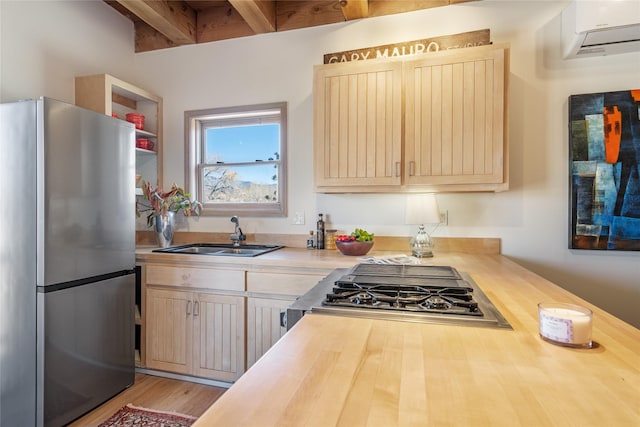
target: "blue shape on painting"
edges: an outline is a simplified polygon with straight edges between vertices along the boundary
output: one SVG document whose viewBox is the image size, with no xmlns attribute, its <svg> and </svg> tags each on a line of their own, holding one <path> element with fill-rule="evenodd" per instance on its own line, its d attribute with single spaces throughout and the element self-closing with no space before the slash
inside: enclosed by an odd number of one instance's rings
<svg viewBox="0 0 640 427">
<path fill-rule="evenodd" d="M 640 178 L 637 166 L 631 170 L 630 175 L 623 198 L 622 208 L 620 214 L 627 217 L 640 218 Z"/>
<path fill-rule="evenodd" d="M 594 114 L 585 116 L 587 124 L 587 131 L 589 160 L 605 161 L 604 135 L 604 123 L 603 114 Z"/>
<path fill-rule="evenodd" d="M 614 217 L 612 223 L 608 244 L 608 249 L 632 249 L 640 243 L 640 218 L 618 217 Z"/>
</svg>

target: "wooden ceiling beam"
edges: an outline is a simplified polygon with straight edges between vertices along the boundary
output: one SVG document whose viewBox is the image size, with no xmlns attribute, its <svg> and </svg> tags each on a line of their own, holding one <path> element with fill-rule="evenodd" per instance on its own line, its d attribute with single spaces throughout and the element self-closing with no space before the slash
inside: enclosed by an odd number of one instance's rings
<svg viewBox="0 0 640 427">
<path fill-rule="evenodd" d="M 170 40 L 162 34 L 144 22 L 137 19 L 134 23 L 135 38 L 134 47 L 136 53 L 169 48 L 180 46 Z"/>
<path fill-rule="evenodd" d="M 201 10 L 198 14 L 198 20 L 197 35 L 198 43 L 205 43 L 228 39 L 250 36 L 255 34 L 240 14 L 233 7 L 228 4 L 220 3 L 220 5 Z"/>
<path fill-rule="evenodd" d="M 450 5 L 452 0 L 425 0 L 405 1 L 383 0 L 370 0 L 369 5 L 369 17 L 383 16 L 420 10 L 438 7 L 441 7 Z"/>
<path fill-rule="evenodd" d="M 277 1 L 277 31 L 285 31 L 316 26 L 336 23 L 345 21 L 339 4 L 337 0 L 303 0 L 299 1 Z"/>
<path fill-rule="evenodd" d="M 366 18 L 369 16 L 369 0 L 340 0 L 339 4 L 340 4 L 344 16 L 347 21 L 352 20 Z"/>
<path fill-rule="evenodd" d="M 120 5 L 144 22 L 163 35 L 175 45 L 193 44 L 197 42 L 196 35 L 196 12 L 186 3 L 182 1 L 170 1 L 164 0 L 160 1 L 146 0 L 114 0 Z"/>
<path fill-rule="evenodd" d="M 229 0 L 229 2 L 242 17 L 253 31 L 257 34 L 272 32 L 276 32 L 276 0 Z"/>
</svg>

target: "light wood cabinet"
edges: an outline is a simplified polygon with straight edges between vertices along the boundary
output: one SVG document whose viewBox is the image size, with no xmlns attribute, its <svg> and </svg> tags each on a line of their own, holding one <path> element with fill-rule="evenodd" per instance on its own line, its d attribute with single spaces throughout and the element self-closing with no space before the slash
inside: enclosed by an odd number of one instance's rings
<svg viewBox="0 0 640 427">
<path fill-rule="evenodd" d="M 205 293 L 199 293 L 194 303 L 194 365 L 193 375 L 212 378 L 224 381 L 234 381 L 245 372 L 245 312 L 244 297 L 240 296 L 220 295 Z"/>
<path fill-rule="evenodd" d="M 245 371 L 245 307 L 243 271 L 200 268 L 149 265 L 146 270 L 146 368 L 233 382 Z"/>
<path fill-rule="evenodd" d="M 369 63 L 365 61 L 316 67 L 314 81 L 314 176 L 316 189 L 329 190 L 356 186 L 396 186 L 401 184 L 402 94 L 402 63 L 398 61 Z"/>
<path fill-rule="evenodd" d="M 294 302 L 297 297 L 305 293 L 321 280 L 325 276 L 316 274 L 254 272 L 247 272 L 247 370 L 286 333 L 286 329 L 282 324 L 282 314 L 287 307 Z"/>
<path fill-rule="evenodd" d="M 199 265 L 152 262 L 142 262 L 141 267 L 142 295 L 142 314 L 140 323 L 142 333 L 141 366 L 149 369 L 230 382 L 234 381 L 251 366 L 287 332 L 282 323 L 282 314 L 289 305 L 308 291 L 334 269 L 307 269 L 282 265 L 273 267 L 244 270 L 210 267 Z"/>
<path fill-rule="evenodd" d="M 107 74 L 83 76 L 75 77 L 75 105 L 108 115 L 115 115 L 124 121 L 127 113 L 137 113 L 145 116 L 145 125 L 143 130 L 136 129 L 136 139 L 143 138 L 151 140 L 154 145 L 152 151 L 136 147 L 136 174 L 141 174 L 143 179 L 162 188 L 162 167 L 163 163 L 162 150 L 162 133 L 163 101 L 161 97 Z"/>
<path fill-rule="evenodd" d="M 146 321 L 147 329 L 146 364 L 148 368 L 187 374 L 192 371 L 193 325 L 193 295 L 189 292 L 170 290 L 147 289 L 147 308 Z"/>
<path fill-rule="evenodd" d="M 505 191 L 508 187 L 507 95 L 509 64 L 509 48 L 507 44 L 498 44 L 405 57 L 316 66 L 314 76 L 314 139 L 315 189 L 319 192 Z"/>
<path fill-rule="evenodd" d="M 506 162 L 505 125 L 505 79 L 506 51 L 504 47 L 485 46 L 480 48 L 450 50 L 446 55 L 425 55 L 419 59 L 405 61 L 405 185 L 410 186 L 456 187 L 460 191 L 488 190 L 497 191 L 507 189 L 508 166 Z"/>
<path fill-rule="evenodd" d="M 295 298 L 278 299 L 272 298 L 267 298 L 249 297 L 247 300 L 247 370 L 265 353 L 286 333 L 286 329 L 282 324 L 282 318 L 284 310 L 295 301 Z"/>
</svg>

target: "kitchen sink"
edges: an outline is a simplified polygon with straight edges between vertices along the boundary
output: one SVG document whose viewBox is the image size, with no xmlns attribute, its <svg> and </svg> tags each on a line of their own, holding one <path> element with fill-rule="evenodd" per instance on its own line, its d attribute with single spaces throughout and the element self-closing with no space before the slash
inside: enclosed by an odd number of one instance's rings
<svg viewBox="0 0 640 427">
<path fill-rule="evenodd" d="M 257 256 L 283 248 L 285 246 L 273 245 L 253 245 L 249 244 L 237 246 L 230 244 L 201 243 L 190 244 L 153 250 L 153 252 L 168 253 L 205 255 L 218 256 L 229 256 L 252 257 Z"/>
</svg>

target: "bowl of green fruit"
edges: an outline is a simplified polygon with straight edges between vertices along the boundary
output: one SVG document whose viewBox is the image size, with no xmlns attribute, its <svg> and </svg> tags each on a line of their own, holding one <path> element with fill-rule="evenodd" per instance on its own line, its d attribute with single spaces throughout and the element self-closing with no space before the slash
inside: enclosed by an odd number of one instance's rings
<svg viewBox="0 0 640 427">
<path fill-rule="evenodd" d="M 357 228 L 349 235 L 344 234 L 336 236 L 336 241 L 335 241 L 337 249 L 344 255 L 351 256 L 362 256 L 368 253 L 371 249 L 374 243 L 373 239 L 374 235 L 369 233 L 365 230 Z"/>
</svg>

